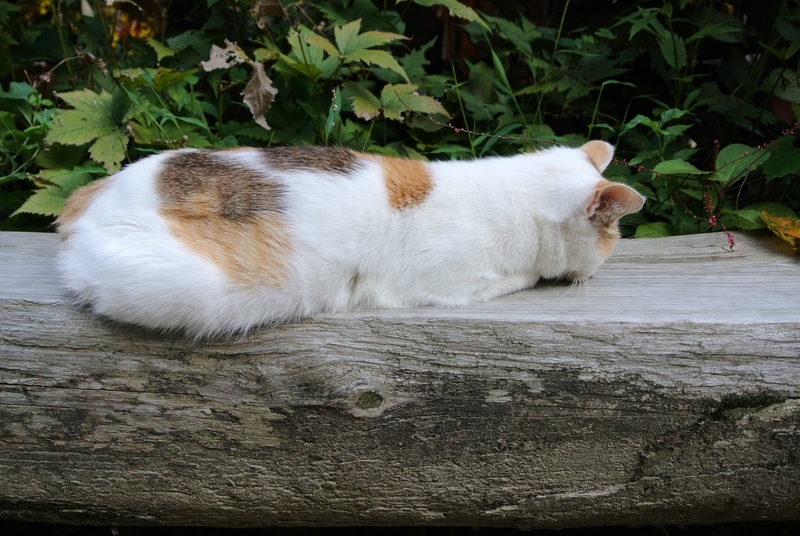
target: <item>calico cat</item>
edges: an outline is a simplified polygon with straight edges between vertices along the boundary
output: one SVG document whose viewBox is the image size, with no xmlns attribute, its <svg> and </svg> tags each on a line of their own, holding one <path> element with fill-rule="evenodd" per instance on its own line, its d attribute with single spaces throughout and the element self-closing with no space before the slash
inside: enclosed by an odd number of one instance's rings
<svg viewBox="0 0 800 536">
<path fill-rule="evenodd" d="M 578 281 L 591 277 L 608 256 L 619 237 L 617 219 L 642 207 L 644 198 L 630 187 L 603 179 L 601 173 L 612 159 L 613 146 L 594 140 L 578 148 L 557 147 L 533 153 L 468 161 L 426 162 L 359 153 L 340 147 L 243 148 L 217 151 L 186 149 L 165 152 L 133 163 L 114 176 L 83 187 L 70 197 L 56 224 L 63 240 L 58 262 L 66 285 L 81 303 L 110 318 L 161 330 L 180 329 L 197 338 L 228 334 L 320 313 L 366 308 L 453 307 L 486 300 L 533 286 L 539 278 L 565 278 Z"/>
</svg>

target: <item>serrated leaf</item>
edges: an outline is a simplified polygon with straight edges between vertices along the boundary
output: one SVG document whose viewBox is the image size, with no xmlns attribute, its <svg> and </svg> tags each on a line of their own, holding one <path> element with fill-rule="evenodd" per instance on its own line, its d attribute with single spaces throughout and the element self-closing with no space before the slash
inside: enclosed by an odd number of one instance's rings
<svg viewBox="0 0 800 536">
<path fill-rule="evenodd" d="M 449 117 L 449 114 L 439 101 L 432 97 L 413 93 L 404 97 L 404 103 L 413 111 L 431 115 L 436 114 L 440 114 Z"/>
<path fill-rule="evenodd" d="M 358 49 L 353 46 L 355 40 L 354 39 L 360 30 L 361 24 L 361 18 L 341 26 L 336 26 L 334 29 L 335 40 L 338 48 L 341 55 L 345 55 Z"/>
<path fill-rule="evenodd" d="M 678 35 L 673 33 L 668 32 L 661 35 L 659 39 L 659 44 L 662 56 L 667 63 L 672 69 L 677 71 L 683 67 L 686 61 L 687 54 L 684 39 Z"/>
<path fill-rule="evenodd" d="M 313 46 L 319 47 L 325 51 L 330 55 L 334 57 L 339 57 L 340 54 L 336 47 L 329 41 L 324 37 L 317 34 L 306 37 L 305 39 L 307 43 Z"/>
<path fill-rule="evenodd" d="M 60 143 L 70 145 L 82 145 L 98 138 L 116 133 L 118 129 L 113 119 L 112 106 L 112 94 L 103 91 L 97 94 L 89 90 L 82 90 L 62 94 L 58 96 L 73 106 L 73 110 L 62 111 L 56 116 L 52 127 L 44 140 L 49 143 Z"/>
<path fill-rule="evenodd" d="M 60 213 L 69 194 L 60 187 L 54 185 L 35 190 L 33 194 L 11 215 L 13 216 L 22 213 L 27 213 L 38 214 L 48 216 L 55 216 Z"/>
<path fill-rule="evenodd" d="M 350 102 L 357 117 L 367 121 L 371 120 L 380 114 L 381 104 L 377 97 L 376 97 L 359 82 L 344 82 L 343 87 L 352 94 L 348 99 Z"/>
<path fill-rule="evenodd" d="M 478 14 L 478 13 L 471 8 L 455 0 L 414 0 L 415 3 L 423 6 L 430 7 L 436 5 L 440 5 L 445 7 L 456 17 L 477 23 L 487 30 L 489 30 L 488 26 Z"/>
<path fill-rule="evenodd" d="M 665 174 L 679 174 L 683 175 L 687 174 L 694 175 L 705 174 L 706 172 L 700 170 L 688 162 L 679 159 L 675 160 L 669 160 L 661 162 L 654 167 L 654 172 Z"/>
<path fill-rule="evenodd" d="M 382 89 L 381 96 L 381 102 L 384 112 L 384 116 L 388 118 L 402 121 L 402 112 L 407 111 L 414 111 L 429 114 L 439 114 L 448 115 L 446 110 L 442 107 L 440 103 L 431 97 L 417 94 L 418 85 L 410 84 L 388 84 Z"/>
<path fill-rule="evenodd" d="M 159 41 L 151 36 L 145 38 L 146 43 L 156 52 L 157 56 L 157 61 L 161 62 L 164 58 L 172 56 L 176 53 L 168 47 L 164 45 Z"/>
<path fill-rule="evenodd" d="M 629 35 L 629 40 L 632 40 L 635 35 L 640 31 L 646 28 L 653 19 L 659 14 L 660 10 L 657 8 L 649 8 L 645 9 L 637 6 L 637 13 L 627 16 L 619 22 L 631 22 L 631 27 Z"/>
<path fill-rule="evenodd" d="M 125 150 L 127 142 L 127 138 L 123 138 L 120 134 L 115 133 L 101 137 L 90 147 L 89 152 L 92 158 L 97 162 L 101 163 L 109 174 L 119 171 L 121 164 L 125 157 Z"/>
<path fill-rule="evenodd" d="M 394 41 L 408 38 L 400 34 L 380 31 L 369 31 L 356 35 L 350 45 L 355 50 L 360 50 L 384 45 Z"/>
<path fill-rule="evenodd" d="M 354 61 L 363 61 L 364 63 L 377 65 L 393 71 L 401 75 L 406 81 L 410 80 L 404 70 L 399 64 L 388 52 L 381 50 L 364 49 L 347 55 L 345 60 Z"/>
<path fill-rule="evenodd" d="M 36 175 L 40 178 L 63 189 L 67 195 L 92 181 L 92 175 L 99 175 L 101 176 L 106 174 L 106 170 L 102 168 L 92 167 L 85 168 L 76 166 L 71 169 L 48 169 L 41 171 Z"/>
</svg>

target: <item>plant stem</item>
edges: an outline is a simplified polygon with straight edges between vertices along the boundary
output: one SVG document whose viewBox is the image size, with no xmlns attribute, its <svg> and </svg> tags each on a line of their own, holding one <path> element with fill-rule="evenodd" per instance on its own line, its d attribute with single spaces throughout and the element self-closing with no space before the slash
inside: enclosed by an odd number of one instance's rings
<svg viewBox="0 0 800 536">
<path fill-rule="evenodd" d="M 69 55 L 67 51 L 66 43 L 64 37 L 61 26 L 61 20 L 60 11 L 56 7 L 54 0 L 50 0 L 50 5 L 53 13 L 53 17 L 55 21 L 58 34 L 64 58 L 67 58 Z M 67 61 L 67 67 L 70 77 L 72 77 L 73 73 L 70 65 Z"/>
</svg>

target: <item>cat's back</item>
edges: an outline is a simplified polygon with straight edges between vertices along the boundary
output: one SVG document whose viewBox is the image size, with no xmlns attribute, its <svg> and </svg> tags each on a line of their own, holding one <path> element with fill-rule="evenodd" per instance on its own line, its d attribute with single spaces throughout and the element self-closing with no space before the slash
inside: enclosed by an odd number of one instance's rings
<svg viewBox="0 0 800 536">
<path fill-rule="evenodd" d="M 58 263 L 67 286 L 80 301 L 90 303 L 97 312 L 126 321 L 158 327 L 212 324 L 223 330 L 306 315 L 316 310 L 348 308 L 355 299 L 346 284 L 375 251 L 376 237 L 385 236 L 400 211 L 420 203 L 431 187 L 423 164 L 360 154 L 340 147 L 290 147 L 265 150 L 250 148 L 216 151 L 186 149 L 154 155 L 130 165 L 117 174 L 78 190 L 68 201 L 57 223 L 63 241 Z M 228 327 L 222 319 L 232 317 Z M 207 313 L 208 320 L 197 320 Z"/>
</svg>

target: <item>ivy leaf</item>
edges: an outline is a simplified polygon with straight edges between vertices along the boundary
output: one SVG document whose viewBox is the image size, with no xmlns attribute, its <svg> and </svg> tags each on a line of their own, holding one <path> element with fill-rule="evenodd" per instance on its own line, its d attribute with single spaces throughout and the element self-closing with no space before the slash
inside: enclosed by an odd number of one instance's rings
<svg viewBox="0 0 800 536">
<path fill-rule="evenodd" d="M 403 68 L 399 64 L 388 52 L 381 50 L 375 50 L 365 49 L 347 55 L 346 59 L 351 61 L 360 60 L 367 64 L 374 64 L 393 71 L 401 75 L 407 82 L 409 79 Z"/>
<path fill-rule="evenodd" d="M 243 100 L 250 110 L 257 124 L 270 131 L 270 128 L 265 119 L 265 115 L 271 106 L 278 91 L 272 85 L 272 80 L 266 76 L 263 64 L 259 63 L 255 63 L 253 72 L 250 79 L 241 94 L 244 96 Z"/>
<path fill-rule="evenodd" d="M 348 98 L 352 106 L 356 116 L 366 121 L 372 120 L 380 114 L 381 106 L 381 101 L 376 97 L 360 83 L 356 82 L 345 82 L 342 87 L 352 94 Z"/>
</svg>

